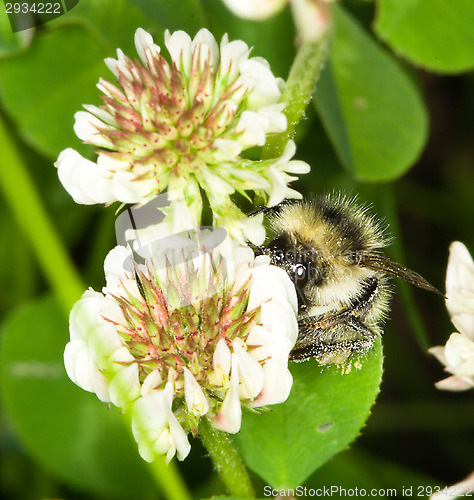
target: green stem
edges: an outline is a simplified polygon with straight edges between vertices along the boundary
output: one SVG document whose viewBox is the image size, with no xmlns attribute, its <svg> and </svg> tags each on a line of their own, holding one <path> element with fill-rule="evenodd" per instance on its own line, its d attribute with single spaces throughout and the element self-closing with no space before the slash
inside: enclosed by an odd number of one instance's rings
<svg viewBox="0 0 474 500">
<path fill-rule="evenodd" d="M 421 350 L 425 353 L 431 345 L 428 336 L 423 320 L 415 302 L 413 289 L 408 283 L 401 281 L 398 283 L 400 292 L 399 296 L 401 303 L 405 310 L 411 327 L 414 333 L 417 342 Z M 396 203 L 392 186 L 387 186 L 383 189 L 384 195 L 384 201 L 387 211 L 386 213 L 389 214 L 391 231 L 396 237 L 392 246 L 393 258 L 399 262 L 406 262 L 403 248 L 403 244 L 396 208 Z"/>
<path fill-rule="evenodd" d="M 25 164 L 15 144 L 12 140 L 0 115 L 0 149 L 2 153 L 2 163 L 0 167 L 0 187 L 20 228 L 29 242 L 43 272 L 62 306 L 67 314 L 86 288 L 48 215 L 43 203 Z M 156 484 L 169 500 L 187 500 L 191 499 L 183 480 L 173 463 L 166 465 L 164 460 L 158 459 L 148 466 Z M 128 432 L 131 432 L 131 422 L 128 421 Z M 128 420 L 129 415 L 125 414 Z"/>
<path fill-rule="evenodd" d="M 154 462 L 148 464 L 149 470 L 156 482 L 160 487 L 167 499 L 172 500 L 192 500 L 192 497 L 185 484 L 181 476 L 174 460 L 172 460 L 167 465 L 164 456 L 155 459 Z"/>
<path fill-rule="evenodd" d="M 203 417 L 200 422 L 199 431 L 199 437 L 207 450 L 224 484 L 231 495 L 238 497 L 255 497 L 254 489 L 246 469 L 230 439 L 227 433 L 215 429 L 207 418 Z"/>
<path fill-rule="evenodd" d="M 303 116 L 306 109 L 312 97 L 315 86 L 327 56 L 330 36 L 328 32 L 324 36 L 317 41 L 308 41 L 302 44 L 298 51 L 292 66 L 290 72 L 282 97 L 282 101 L 285 105 L 284 114 L 286 115 L 288 124 L 286 131 L 273 137 L 269 137 L 262 150 L 262 159 L 266 159 L 278 157 L 282 154 L 287 143 L 293 136 L 297 125 Z"/>
<path fill-rule="evenodd" d="M 2 153 L 2 164 L 0 168 L 0 187 L 20 228 L 30 244 L 41 268 L 61 304 L 68 313 L 72 305 L 79 299 L 85 288 L 83 284 L 46 211 L 45 207 L 31 178 L 24 161 L 11 138 L 1 117 L 0 118 L 0 146 Z"/>
</svg>

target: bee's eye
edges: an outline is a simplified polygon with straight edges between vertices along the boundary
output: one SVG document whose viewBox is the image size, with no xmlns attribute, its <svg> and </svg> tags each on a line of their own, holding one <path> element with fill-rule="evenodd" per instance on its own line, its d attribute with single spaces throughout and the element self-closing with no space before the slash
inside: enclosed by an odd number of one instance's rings
<svg viewBox="0 0 474 500">
<path fill-rule="evenodd" d="M 295 281 L 301 281 L 307 279 L 307 271 L 306 267 L 302 264 L 297 264 L 294 269 L 294 273 Z"/>
</svg>

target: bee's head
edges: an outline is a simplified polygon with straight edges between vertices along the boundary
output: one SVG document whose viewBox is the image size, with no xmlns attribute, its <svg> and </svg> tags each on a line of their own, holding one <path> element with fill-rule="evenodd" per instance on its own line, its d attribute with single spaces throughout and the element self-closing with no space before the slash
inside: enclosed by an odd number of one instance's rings
<svg viewBox="0 0 474 500">
<path fill-rule="evenodd" d="M 328 275 L 329 269 L 321 251 L 313 246 L 298 241 L 288 233 L 282 233 L 266 246 L 258 247 L 255 252 L 260 255 L 269 255 L 272 264 L 285 270 L 295 286 L 297 292 L 300 308 L 305 306 L 308 303 L 311 290 L 324 284 Z"/>
</svg>

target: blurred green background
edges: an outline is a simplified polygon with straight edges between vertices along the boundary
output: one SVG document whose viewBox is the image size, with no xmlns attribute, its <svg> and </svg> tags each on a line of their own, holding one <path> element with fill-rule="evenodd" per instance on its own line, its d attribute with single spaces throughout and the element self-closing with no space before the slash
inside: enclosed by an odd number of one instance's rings
<svg viewBox="0 0 474 500">
<path fill-rule="evenodd" d="M 84 104 L 100 104 L 96 84 L 100 77 L 111 78 L 102 59 L 115 56 L 117 46 L 134 57 L 133 34 L 138 26 L 150 31 L 161 46 L 164 29 L 184 29 L 193 35 L 200 27 L 208 27 L 218 39 L 226 32 L 254 47 L 253 55 L 267 57 L 275 74 L 286 78 L 295 51 L 294 32 L 289 9 L 262 23 L 238 20 L 217 0 L 182 0 L 178 9 L 172 0 L 82 0 L 72 11 L 40 27 L 13 35 L 4 11 L 0 12 L 0 238 L 0 497 L 14 500 L 52 498 L 82 499 L 157 498 L 150 476 L 116 415 L 78 388 L 65 377 L 61 353 L 69 337 L 66 311 L 86 286 L 103 287 L 103 259 L 114 243 L 114 207 L 77 206 L 60 184 L 53 164 L 62 149 L 72 147 L 87 155 L 93 154 L 73 133 L 74 114 Z M 474 78 L 474 4 L 469 0 L 446 3 L 440 0 L 346 1 L 335 10 L 335 33 L 330 59 L 322 74 L 313 101 L 297 131 L 297 157 L 311 164 L 312 172 L 294 184 L 305 195 L 340 189 L 374 205 L 374 211 L 388 222 L 394 241 L 387 253 L 418 272 L 443 291 L 449 243 L 460 239 L 474 252 Z M 309 487 L 328 485 L 365 488 L 396 488 L 453 484 L 467 476 L 474 467 L 474 393 L 443 393 L 432 385 L 444 376 L 441 365 L 425 352 L 429 346 L 444 344 L 454 330 L 441 298 L 399 283 L 384 334 L 385 373 L 379 397 L 357 442 L 314 473 L 305 484 Z M 196 497 L 219 493 L 220 487 L 205 451 L 195 440 L 190 457 L 179 467 Z M 65 255 L 69 255 L 77 273 L 70 274 L 70 263 Z M 262 497 L 263 482 L 256 479 Z M 44 207 L 45 220 L 37 207 Z"/>
</svg>

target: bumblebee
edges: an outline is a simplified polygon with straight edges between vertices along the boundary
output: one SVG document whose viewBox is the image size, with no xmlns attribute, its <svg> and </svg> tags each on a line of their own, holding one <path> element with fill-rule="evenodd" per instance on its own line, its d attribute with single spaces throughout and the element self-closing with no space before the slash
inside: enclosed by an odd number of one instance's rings
<svg viewBox="0 0 474 500">
<path fill-rule="evenodd" d="M 259 209 L 268 215 L 272 238 L 269 244 L 256 248 L 256 253 L 270 256 L 271 263 L 284 269 L 295 285 L 298 298 L 298 319 L 299 331 L 296 344 L 290 354 L 290 361 L 304 361 L 313 357 L 321 364 L 331 364 L 344 365 L 370 350 L 378 336 L 382 334 L 381 324 L 387 316 L 392 289 L 390 282 L 391 277 L 400 278 L 416 286 L 439 294 L 440 292 L 417 273 L 388 258 L 381 250 L 389 244 L 383 224 L 367 212 L 367 208 L 340 194 L 329 194 L 302 201 L 283 202 L 275 207 Z"/>
</svg>

